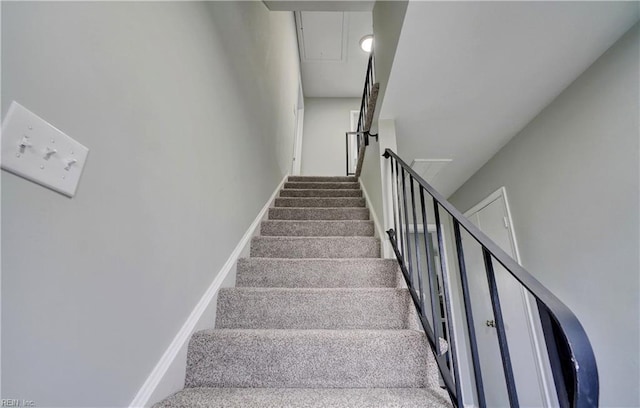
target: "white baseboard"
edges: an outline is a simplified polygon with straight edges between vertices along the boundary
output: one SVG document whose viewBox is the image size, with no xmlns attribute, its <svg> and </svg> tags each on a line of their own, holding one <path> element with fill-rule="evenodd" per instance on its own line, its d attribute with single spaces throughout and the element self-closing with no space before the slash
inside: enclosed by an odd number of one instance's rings
<svg viewBox="0 0 640 408">
<path fill-rule="evenodd" d="M 376 233 L 376 236 L 380 239 L 382 247 L 382 252 L 385 258 L 387 257 L 387 252 L 388 238 L 373 208 L 370 198 L 364 185 L 361 180 L 359 180 L 360 186 L 363 192 L 364 197 L 368 208 L 370 212 Z"/>
<path fill-rule="evenodd" d="M 213 302 L 226 277 L 229 275 L 230 271 L 235 270 L 236 263 L 250 243 L 252 237 L 258 234 L 261 221 L 263 220 L 287 178 L 287 173 L 250 226 L 191 313 L 142 386 L 130 404 L 129 408 L 140 408 L 149 406 L 154 395 L 159 395 L 165 397 L 178 390 L 173 388 L 164 390 L 158 388 L 165 376 L 171 374 L 184 380 L 184 364 L 175 365 L 183 372 L 177 373 L 169 373 L 177 357 L 187 355 L 184 351 L 192 334 L 198 326 L 206 310 L 216 306 Z"/>
</svg>

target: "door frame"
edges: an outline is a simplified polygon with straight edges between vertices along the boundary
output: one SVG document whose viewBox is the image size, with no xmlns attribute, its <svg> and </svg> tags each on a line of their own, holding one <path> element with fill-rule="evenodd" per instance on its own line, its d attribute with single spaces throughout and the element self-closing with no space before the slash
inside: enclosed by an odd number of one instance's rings
<svg viewBox="0 0 640 408">
<path fill-rule="evenodd" d="M 477 204 L 465 212 L 463 215 L 467 218 L 483 209 L 494 201 L 502 197 L 505 203 L 507 218 L 507 223 L 508 221 L 512 245 L 512 249 L 514 254 L 515 259 L 519 265 L 522 265 L 516 237 L 511 214 L 509 203 L 507 198 L 506 187 L 502 186 Z"/>
<path fill-rule="evenodd" d="M 542 400 L 548 408 L 555 406 L 558 402 L 551 396 L 555 394 L 555 388 L 552 381 L 552 374 L 549 366 L 544 360 L 543 356 L 546 352 L 546 346 L 544 342 L 544 335 L 539 321 L 534 318 L 535 314 L 534 309 L 535 300 L 532 295 L 528 294 L 525 289 L 521 287 L 521 293 L 524 303 L 528 320 L 528 329 L 530 341 L 534 349 L 534 356 L 536 363 L 536 372 L 540 389 L 542 394 Z M 512 249 L 516 261 L 520 266 L 522 264 L 509 203 L 507 195 L 506 187 L 502 186 L 465 212 L 463 215 L 467 218 L 478 212 L 496 200 L 502 197 L 504 201 L 509 233 L 511 239 Z"/>
</svg>

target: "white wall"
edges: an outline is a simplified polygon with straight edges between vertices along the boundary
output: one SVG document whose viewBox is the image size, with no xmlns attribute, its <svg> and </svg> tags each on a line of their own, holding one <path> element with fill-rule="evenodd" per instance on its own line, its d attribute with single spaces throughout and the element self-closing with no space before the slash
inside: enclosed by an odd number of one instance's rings
<svg viewBox="0 0 640 408">
<path fill-rule="evenodd" d="M 345 132 L 350 131 L 350 110 L 360 110 L 361 98 L 305 98 L 304 127 L 304 133 L 302 151 L 302 175 L 323 176 L 346 176 L 346 149 Z"/>
<path fill-rule="evenodd" d="M 91 149 L 76 197 L 69 199 L 3 171 L 2 181 L 2 397 L 34 400 L 38 406 L 127 406 L 291 164 L 299 70 L 294 23 L 291 13 L 269 12 L 261 2 L 119 2 L 2 2 L 2 114 L 15 99 Z"/>
<path fill-rule="evenodd" d="M 382 102 L 384 98 L 401 32 L 408 4 L 408 0 L 397 0 L 393 1 L 376 1 L 372 12 L 373 26 L 373 33 L 375 37 L 374 45 L 376 82 L 380 84 L 373 126 L 377 126 L 377 120 L 382 107 Z"/>
<path fill-rule="evenodd" d="M 360 179 L 361 183 L 369 198 L 373 219 L 377 221 L 378 234 L 382 241 L 383 257 L 388 258 L 396 258 L 387 235 L 386 231 L 394 227 L 394 212 L 390 160 L 385 158 L 381 155 L 386 149 L 397 150 L 395 127 L 395 121 L 387 119 L 379 121 L 377 140 L 371 138 L 370 143 L 365 152 Z"/>
<path fill-rule="evenodd" d="M 640 407 L 639 378 L 639 235 L 639 118 L 640 106 L 639 83 L 640 31 L 637 23 L 629 32 L 571 85 L 454 194 L 450 200 L 464 212 L 501 186 L 506 186 L 523 263 L 525 267 L 574 311 L 586 330 L 596 354 L 600 383 L 600 407 Z"/>
<path fill-rule="evenodd" d="M 379 221 L 383 223 L 384 217 L 382 199 L 382 180 L 380 158 L 381 158 L 380 145 L 374 138 L 370 138 L 370 144 L 366 147 L 360 178 L 362 184 L 366 190 L 371 202 L 371 210 Z"/>
</svg>

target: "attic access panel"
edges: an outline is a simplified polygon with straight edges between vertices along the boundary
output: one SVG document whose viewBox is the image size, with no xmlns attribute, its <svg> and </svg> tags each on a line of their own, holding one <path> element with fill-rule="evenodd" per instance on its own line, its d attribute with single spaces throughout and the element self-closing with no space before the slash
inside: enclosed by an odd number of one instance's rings
<svg viewBox="0 0 640 408">
<path fill-rule="evenodd" d="M 429 183 L 433 182 L 438 174 L 448 165 L 452 162 L 452 159 L 414 159 L 411 164 L 410 167 L 420 175 L 423 179 Z"/>
<path fill-rule="evenodd" d="M 321 61 L 342 62 L 346 62 L 347 58 L 348 14 L 343 12 L 295 12 L 298 37 L 298 42 L 300 50 L 300 57 L 302 62 L 316 62 Z"/>
</svg>

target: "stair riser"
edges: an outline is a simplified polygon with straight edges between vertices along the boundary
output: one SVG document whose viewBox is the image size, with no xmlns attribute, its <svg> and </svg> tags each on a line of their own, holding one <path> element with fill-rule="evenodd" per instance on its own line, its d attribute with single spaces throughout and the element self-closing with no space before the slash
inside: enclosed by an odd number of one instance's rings
<svg viewBox="0 0 640 408">
<path fill-rule="evenodd" d="M 226 288 L 219 291 L 215 327 L 219 329 L 357 329 L 408 329 L 409 308 L 411 300 L 407 289 L 270 289 Z"/>
<path fill-rule="evenodd" d="M 287 181 L 290 182 L 358 182 L 357 177 L 351 176 L 332 176 L 328 177 L 322 176 L 289 176 Z"/>
<path fill-rule="evenodd" d="M 186 387 L 278 387 L 291 388 L 310 387 L 360 388 L 373 387 L 422 387 L 426 385 L 427 361 L 429 357 L 426 340 L 422 332 L 407 330 L 401 331 L 289 330 L 209 330 L 193 334 L 190 342 L 187 361 Z"/>
<path fill-rule="evenodd" d="M 398 266 L 396 260 L 368 259 L 345 259 L 341 260 L 323 259 L 279 259 L 257 258 L 243 258 L 238 261 L 236 283 L 236 287 L 277 287 L 300 288 L 367 287 L 393 287 L 397 286 Z"/>
<path fill-rule="evenodd" d="M 362 190 L 350 189 L 340 189 L 336 190 L 328 189 L 284 189 L 280 191 L 280 197 L 362 197 L 363 195 Z"/>
<path fill-rule="evenodd" d="M 251 245 L 250 256 L 255 257 L 280 258 L 380 258 L 380 245 L 378 239 L 366 237 L 306 238 L 270 237 L 264 237 L 253 237 Z"/>
<path fill-rule="evenodd" d="M 374 226 L 372 221 L 288 221 L 268 220 L 261 223 L 261 235 L 266 236 L 374 236 Z"/>
<path fill-rule="evenodd" d="M 369 220 L 369 210 L 366 208 L 294 208 L 277 207 L 273 208 L 269 208 L 269 219 L 274 220 Z"/>
<path fill-rule="evenodd" d="M 275 207 L 365 207 L 365 202 L 364 198 L 275 198 Z"/>
<path fill-rule="evenodd" d="M 284 187 L 286 189 L 350 189 L 359 189 L 360 187 L 359 183 L 344 183 L 322 182 L 285 182 Z"/>
</svg>

